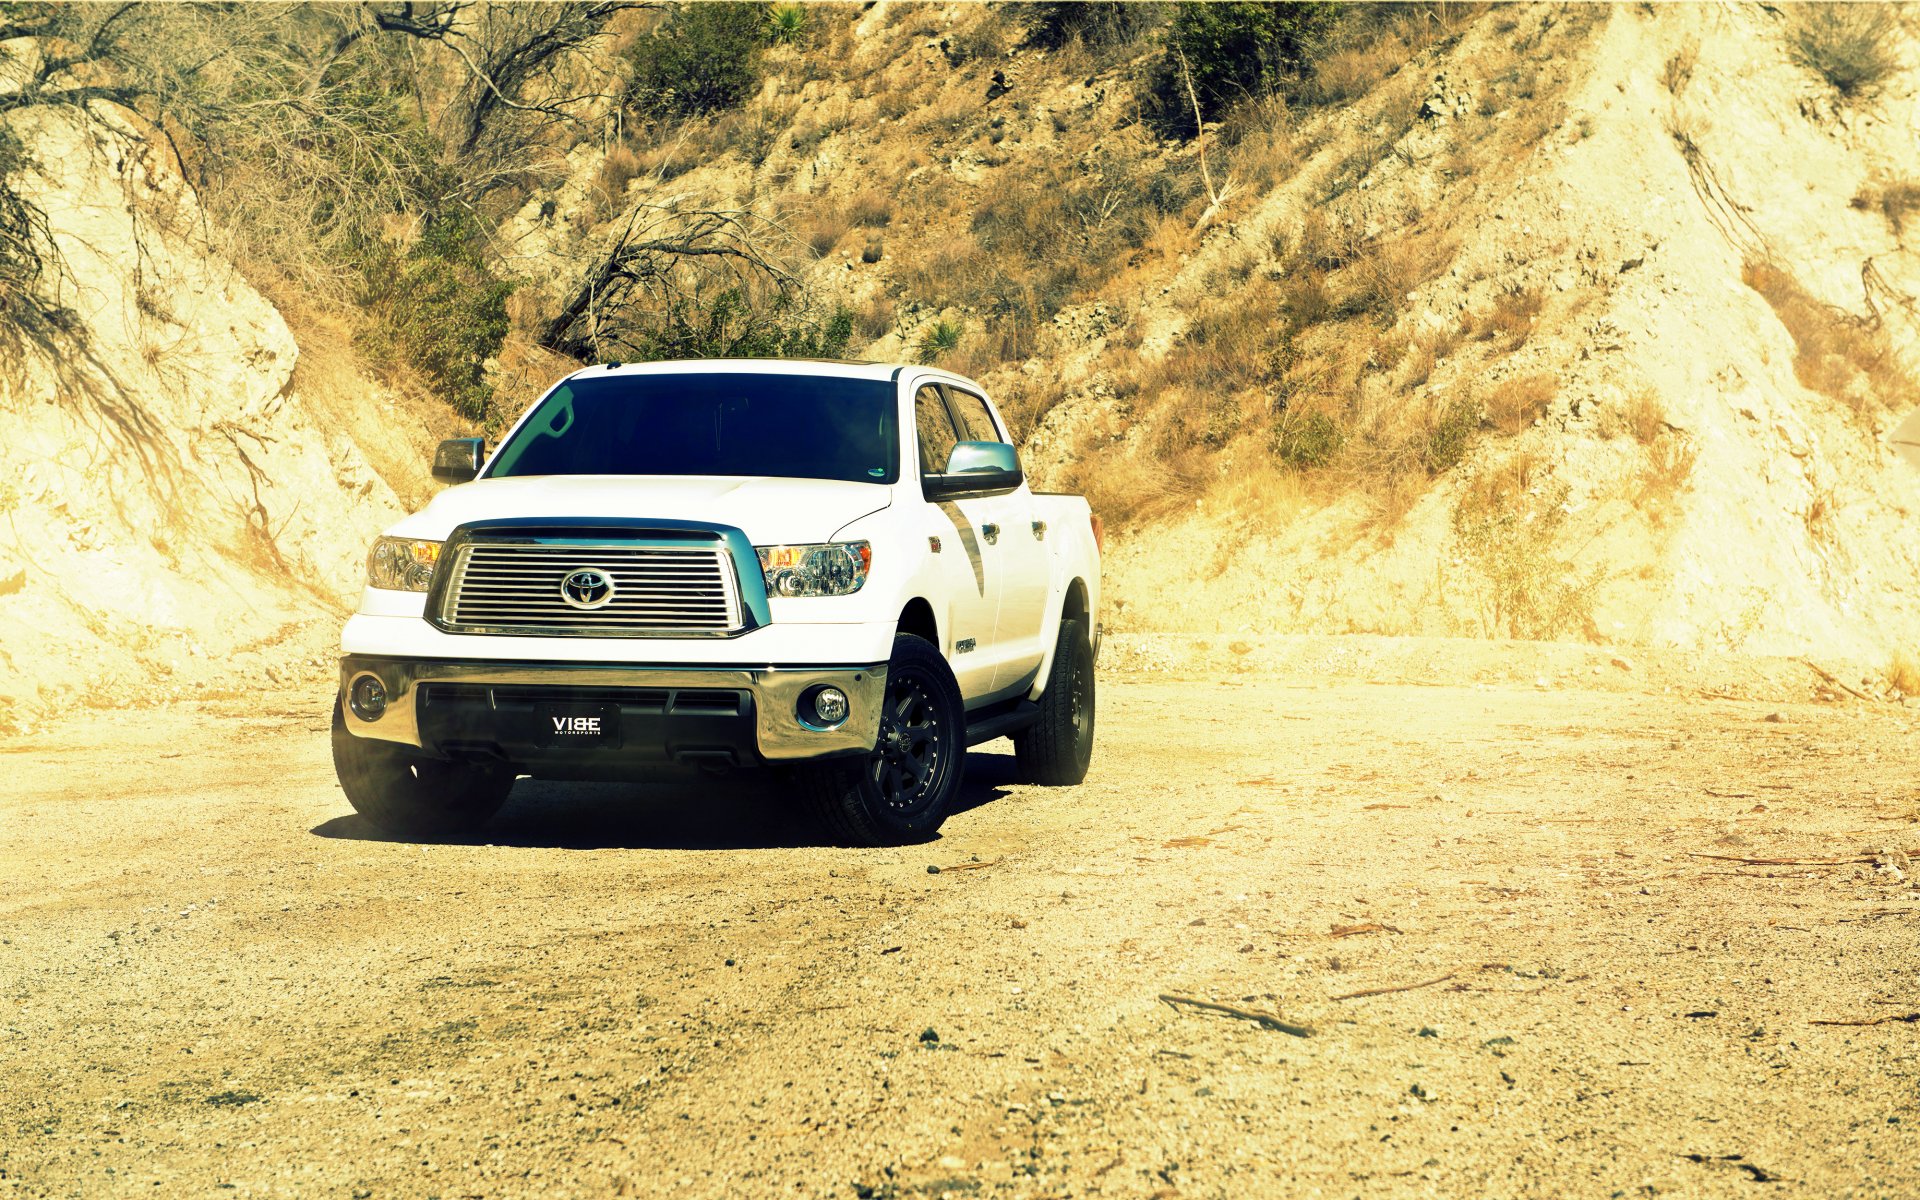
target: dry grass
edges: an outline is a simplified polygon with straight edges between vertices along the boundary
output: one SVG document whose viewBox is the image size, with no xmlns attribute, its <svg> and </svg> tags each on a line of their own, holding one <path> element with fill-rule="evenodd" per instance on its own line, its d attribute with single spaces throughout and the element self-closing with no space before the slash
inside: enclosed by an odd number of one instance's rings
<svg viewBox="0 0 1920 1200">
<path fill-rule="evenodd" d="M 646 170 L 642 157 L 625 143 L 615 143 L 607 152 L 595 179 L 593 200 L 596 211 L 596 219 L 604 219 L 623 211 L 628 184 Z"/>
<path fill-rule="evenodd" d="M 1785 270 L 1765 261 L 1751 260 L 1744 265 L 1741 279 L 1767 301 L 1795 344 L 1794 374 L 1802 385 L 1837 400 L 1864 417 L 1877 407 L 1899 409 L 1920 402 L 1920 391 L 1904 371 L 1884 329 L 1876 321 L 1859 318 L 1815 299 Z"/>
<path fill-rule="evenodd" d="M 1920 696 L 1920 661 L 1907 651 L 1901 650 L 1893 654 L 1887 672 L 1887 678 L 1890 685 L 1906 696 Z"/>
<path fill-rule="evenodd" d="M 1657 392 L 1652 387 L 1640 387 L 1628 398 L 1617 414 L 1620 429 L 1644 446 L 1651 446 L 1669 427 Z"/>
<path fill-rule="evenodd" d="M 852 223 L 844 209 L 837 205 L 822 203 L 807 213 L 801 224 L 804 238 L 815 255 L 823 257 L 829 254 L 852 227 Z"/>
<path fill-rule="evenodd" d="M 870 188 L 851 198 L 846 207 L 846 213 L 852 224 L 864 228 L 877 229 L 887 227 L 894 217 L 894 199 L 879 188 Z"/>
<path fill-rule="evenodd" d="M 870 341 L 877 339 L 892 331 L 896 318 L 894 302 L 882 293 L 876 293 L 854 309 L 855 329 L 864 338 Z"/>
<path fill-rule="evenodd" d="M 1485 402 L 1487 420 L 1502 434 L 1512 436 L 1524 431 L 1542 417 L 1557 394 L 1557 386 L 1552 376 L 1543 373 L 1501 382 L 1488 392 Z"/>
<path fill-rule="evenodd" d="M 1634 498 L 1634 505 L 1657 524 L 1663 523 L 1672 508 L 1674 500 L 1689 483 L 1697 462 L 1698 452 L 1692 441 L 1679 431 L 1667 430 L 1657 437 L 1647 449 L 1647 461 L 1641 470 Z"/>
<path fill-rule="evenodd" d="M 1109 446 L 1091 451 L 1070 468 L 1065 479 L 1065 490 L 1083 495 L 1110 530 L 1131 530 L 1190 508 L 1217 476 L 1214 456 L 1192 451 L 1133 456 L 1118 447 Z"/>
<path fill-rule="evenodd" d="M 1831 487 L 1816 487 L 1812 493 L 1804 517 L 1804 522 L 1810 536 L 1816 541 L 1827 542 L 1832 540 L 1834 519 L 1838 502 Z"/>
<path fill-rule="evenodd" d="M 1501 294 L 1488 309 L 1476 314 L 1470 314 L 1463 320 L 1462 333 L 1475 340 L 1492 342 L 1498 350 L 1510 353 L 1520 348 L 1527 341 L 1534 329 L 1545 302 L 1544 294 L 1536 288 Z"/>
</svg>

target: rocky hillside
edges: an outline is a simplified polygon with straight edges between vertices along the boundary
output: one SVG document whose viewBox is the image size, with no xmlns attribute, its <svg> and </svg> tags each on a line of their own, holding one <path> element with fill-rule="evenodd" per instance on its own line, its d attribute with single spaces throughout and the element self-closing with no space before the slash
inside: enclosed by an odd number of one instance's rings
<svg viewBox="0 0 1920 1200">
<path fill-rule="evenodd" d="M 620 14 L 582 43 L 573 70 L 605 87 L 537 141 L 540 163 L 476 208 L 492 229 L 476 270 L 514 285 L 483 381 L 452 397 L 435 376 L 376 371 L 365 319 L 320 296 L 286 321 L 221 251 L 221 204 L 203 205 L 132 119 L 10 112 L 38 166 L 18 177 L 52 222 L 90 357 L 14 356 L 0 409 L 10 543 L 0 545 L 0 609 L 17 713 L 67 693 L 111 702 L 156 679 L 228 680 L 282 660 L 324 661 L 324 631 L 353 592 L 366 537 L 426 486 L 412 453 L 455 421 L 437 394 L 496 426 L 569 361 L 709 345 L 934 360 L 984 378 L 1019 421 L 1037 481 L 1086 491 L 1109 522 L 1109 628 L 1247 635 L 1313 631 L 1536 638 L 1814 656 L 1861 688 L 1920 690 L 1920 672 L 1900 656 L 1920 640 L 1920 471 L 1901 453 L 1920 402 L 1920 264 L 1909 247 L 1920 212 L 1920 19 L 1892 8 L 1837 41 L 1820 10 L 1773 6 L 1389 5 L 1346 11 L 1264 93 L 1228 104 L 1204 92 L 1211 63 L 1175 58 L 1181 7 L 882 4 L 751 9 L 771 33 L 712 104 L 663 82 L 676 41 L 722 36 L 677 10 Z M 739 271 L 659 285 L 663 250 L 697 237 L 736 239 Z M 1859 79 L 1834 54 L 1864 43 L 1877 56 Z M 421 236 L 402 210 L 386 222 L 397 247 Z M 258 285 L 291 303 L 284 267 Z"/>
</svg>

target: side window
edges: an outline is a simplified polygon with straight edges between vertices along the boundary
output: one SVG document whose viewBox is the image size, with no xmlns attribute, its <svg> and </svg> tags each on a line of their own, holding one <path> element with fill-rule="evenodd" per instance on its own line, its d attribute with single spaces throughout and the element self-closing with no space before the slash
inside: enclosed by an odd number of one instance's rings
<svg viewBox="0 0 1920 1200">
<path fill-rule="evenodd" d="M 980 396 L 949 386 L 948 393 L 955 413 L 962 426 L 962 440 L 984 442 L 1006 442 L 996 429 L 986 401 Z"/>
<path fill-rule="evenodd" d="M 937 387 L 931 384 L 920 387 L 915 396 L 915 418 L 922 463 L 922 475 L 937 474 L 944 470 L 958 439 L 950 416 Z"/>
</svg>

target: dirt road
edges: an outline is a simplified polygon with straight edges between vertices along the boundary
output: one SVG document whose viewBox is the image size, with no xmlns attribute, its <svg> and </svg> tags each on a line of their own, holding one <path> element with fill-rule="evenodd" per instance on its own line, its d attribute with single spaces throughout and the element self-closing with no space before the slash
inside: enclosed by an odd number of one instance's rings
<svg viewBox="0 0 1920 1200">
<path fill-rule="evenodd" d="M 1673 690 L 1381 685 L 1297 675 L 1185 680 L 1114 674 L 1103 679 L 1100 754 L 1084 788 L 1026 789 L 993 746 L 973 759 L 964 810 L 933 845 L 879 852 L 821 848 L 772 793 L 704 782 L 652 790 L 523 783 L 483 846 L 381 841 L 347 809 L 329 767 L 322 700 L 303 694 L 78 718 L 0 747 L 0 1195 L 581 1196 L 1909 1196 L 1920 1194 L 1920 1021 L 1920 891 L 1872 863 L 1742 864 L 1738 857 L 1851 861 L 1920 844 L 1915 710 L 1901 705 L 1707 699 Z M 1311 1027 L 1306 1038 L 1161 996 L 1201 998 Z"/>
</svg>

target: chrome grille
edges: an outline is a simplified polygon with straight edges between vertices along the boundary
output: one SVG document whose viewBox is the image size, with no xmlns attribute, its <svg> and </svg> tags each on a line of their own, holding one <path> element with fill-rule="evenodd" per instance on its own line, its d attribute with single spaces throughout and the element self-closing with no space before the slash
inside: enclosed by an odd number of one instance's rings
<svg viewBox="0 0 1920 1200">
<path fill-rule="evenodd" d="M 733 633 L 744 626 L 738 582 L 730 554 L 714 544 L 582 544 L 474 542 L 457 549 L 440 609 L 440 625 L 454 632 L 588 635 L 593 636 L 660 636 Z M 562 600 L 562 580 L 581 569 L 596 569 L 614 580 L 614 596 L 602 607 L 580 610 Z"/>
</svg>

